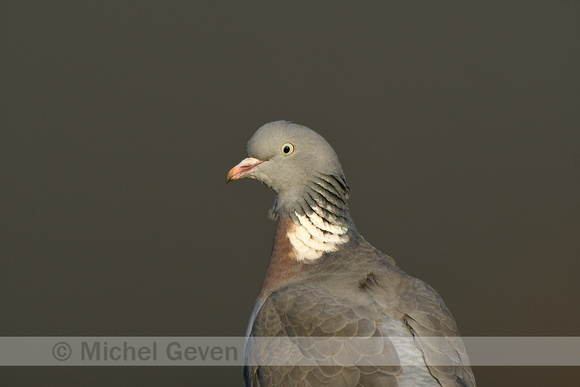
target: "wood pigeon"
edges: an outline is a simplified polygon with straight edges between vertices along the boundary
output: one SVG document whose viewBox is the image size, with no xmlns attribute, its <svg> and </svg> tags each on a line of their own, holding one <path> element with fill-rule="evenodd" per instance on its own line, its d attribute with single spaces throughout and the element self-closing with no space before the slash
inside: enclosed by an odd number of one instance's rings
<svg viewBox="0 0 580 387">
<path fill-rule="evenodd" d="M 475 381 L 464 346 L 453 318 L 440 296 L 426 283 L 407 274 L 397 267 L 393 259 L 374 248 L 358 232 L 351 218 L 347 204 L 349 189 L 336 153 L 324 138 L 307 127 L 285 121 L 276 121 L 258 128 L 247 144 L 248 157 L 229 171 L 226 182 L 246 177 L 258 180 L 274 191 L 276 197 L 269 214 L 277 223 L 269 266 L 248 325 L 244 357 L 243 379 L 246 386 L 474 386 Z M 314 338 L 307 346 L 258 345 L 256 338 Z M 328 346 L 329 342 L 339 343 L 345 338 L 361 339 L 347 351 L 359 361 L 345 364 L 336 348 L 341 347 L 343 354 L 347 345 Z M 310 361 L 290 364 L 282 360 L 291 358 L 293 352 L 299 352 L 303 358 Z M 256 359 L 270 359 L 269 364 L 256 363 Z"/>
</svg>

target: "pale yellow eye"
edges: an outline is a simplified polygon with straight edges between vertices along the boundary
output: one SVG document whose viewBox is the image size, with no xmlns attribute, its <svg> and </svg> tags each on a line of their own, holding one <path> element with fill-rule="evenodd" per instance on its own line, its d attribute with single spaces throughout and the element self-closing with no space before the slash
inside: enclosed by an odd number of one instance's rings
<svg viewBox="0 0 580 387">
<path fill-rule="evenodd" d="M 281 149 L 281 153 L 285 156 L 292 154 L 294 151 L 294 146 L 290 143 L 286 143 L 282 145 Z"/>
</svg>

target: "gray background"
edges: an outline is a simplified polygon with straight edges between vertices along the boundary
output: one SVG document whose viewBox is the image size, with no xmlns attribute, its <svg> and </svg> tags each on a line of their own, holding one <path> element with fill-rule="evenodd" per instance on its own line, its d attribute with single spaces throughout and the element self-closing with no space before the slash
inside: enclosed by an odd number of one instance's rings
<svg viewBox="0 0 580 387">
<path fill-rule="evenodd" d="M 267 265 L 275 225 L 266 216 L 274 196 L 254 180 L 224 184 L 227 171 L 245 157 L 245 143 L 260 125 L 280 118 L 304 124 L 320 132 L 337 150 L 352 191 L 349 207 L 364 238 L 395 259 L 402 269 L 434 286 L 448 304 L 464 336 L 580 336 L 579 182 L 579 3 L 574 1 L 466 3 L 316 2 L 37 2 L 3 1 L 0 5 L 1 135 L 0 336 L 117 336 L 242 336 Z M 241 370 L 237 368 L 17 368 L 0 370 L 4 384 L 155 385 L 241 385 Z M 557 385 L 580 380 L 579 368 L 479 367 L 474 370 L 480 386 Z"/>
</svg>

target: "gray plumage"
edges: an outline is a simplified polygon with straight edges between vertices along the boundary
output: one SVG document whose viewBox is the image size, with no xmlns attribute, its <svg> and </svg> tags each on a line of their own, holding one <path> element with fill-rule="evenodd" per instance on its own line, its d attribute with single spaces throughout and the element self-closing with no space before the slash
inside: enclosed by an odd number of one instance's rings
<svg viewBox="0 0 580 387">
<path fill-rule="evenodd" d="M 247 337 L 325 337 L 336 341 L 345 336 L 361 338 L 351 350 L 359 359 L 384 359 L 380 364 L 365 365 L 361 363 L 339 366 L 341 355 L 324 342 L 314 342 L 307 348 L 300 348 L 300 355 L 318 361 L 320 365 L 246 365 L 243 370 L 244 386 L 475 386 L 475 381 L 464 346 L 453 318 L 440 296 L 427 284 L 406 274 L 396 266 L 394 260 L 376 249 L 360 236 L 353 223 L 346 202 L 349 191 L 339 160 L 331 146 L 318 134 L 303 126 L 279 120 L 262 126 L 247 143 L 248 157 L 229 172 L 228 181 L 244 177 L 255 178 L 273 189 L 276 198 L 270 214 L 277 220 L 276 234 L 268 272 L 248 326 Z M 274 350 L 257 347 L 249 340 L 244 352 L 246 364 L 257 358 L 292 356 L 296 348 L 279 347 Z M 404 345 L 398 342 L 396 337 L 408 338 Z M 381 347 L 376 347 L 376 338 L 382 338 Z"/>
</svg>

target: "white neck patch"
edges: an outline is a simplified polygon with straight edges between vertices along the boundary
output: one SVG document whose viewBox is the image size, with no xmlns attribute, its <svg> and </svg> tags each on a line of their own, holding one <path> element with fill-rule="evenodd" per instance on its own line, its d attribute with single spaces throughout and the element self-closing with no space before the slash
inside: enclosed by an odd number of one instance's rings
<svg viewBox="0 0 580 387">
<path fill-rule="evenodd" d="M 296 217 L 292 217 L 294 224 L 287 232 L 288 239 L 295 249 L 296 257 L 297 261 L 315 260 L 321 257 L 324 252 L 336 251 L 339 245 L 348 242 L 349 238 L 346 234 L 347 228 L 336 224 L 330 223 L 337 218 L 327 219 L 322 218 L 323 212 L 319 207 L 314 208 L 315 213 L 302 215 L 295 212 Z"/>
</svg>

